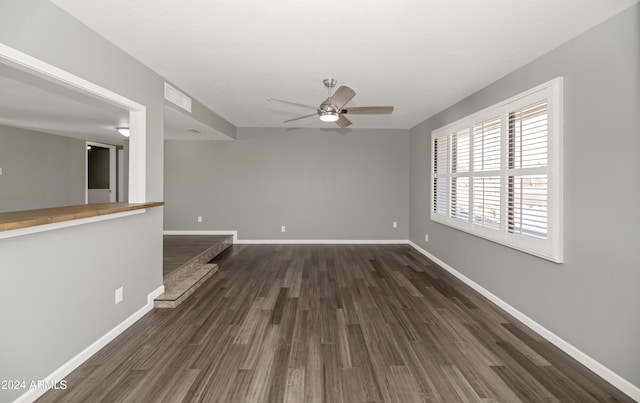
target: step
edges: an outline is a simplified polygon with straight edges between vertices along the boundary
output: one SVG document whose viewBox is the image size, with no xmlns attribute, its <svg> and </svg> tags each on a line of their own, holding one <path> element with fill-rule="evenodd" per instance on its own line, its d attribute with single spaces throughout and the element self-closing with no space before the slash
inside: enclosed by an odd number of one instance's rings
<svg viewBox="0 0 640 403">
<path fill-rule="evenodd" d="M 173 246 L 173 252 L 164 255 L 164 263 L 173 266 L 180 265 L 167 273 L 165 265 L 164 288 L 165 292 L 154 300 L 154 308 L 174 308 L 184 301 L 191 295 L 210 277 L 218 270 L 218 264 L 207 263 L 233 245 L 233 237 L 209 237 L 205 236 L 194 239 L 189 236 L 165 236 L 165 241 L 169 241 Z M 207 242 L 212 243 L 207 248 Z M 184 241 L 184 248 L 181 247 Z"/>
<path fill-rule="evenodd" d="M 189 266 L 178 269 L 164 281 L 165 292 L 159 296 L 154 301 L 154 308 L 174 308 L 183 302 L 205 282 L 209 278 L 218 270 L 218 264 L 190 264 Z"/>
<path fill-rule="evenodd" d="M 163 256 L 163 268 L 164 278 L 166 279 L 176 271 L 181 269 L 186 266 L 193 264 L 197 265 L 206 263 L 221 253 L 233 244 L 233 236 L 205 236 L 183 235 L 173 235 L 169 236 L 165 235 L 163 243 L 164 247 Z"/>
</svg>

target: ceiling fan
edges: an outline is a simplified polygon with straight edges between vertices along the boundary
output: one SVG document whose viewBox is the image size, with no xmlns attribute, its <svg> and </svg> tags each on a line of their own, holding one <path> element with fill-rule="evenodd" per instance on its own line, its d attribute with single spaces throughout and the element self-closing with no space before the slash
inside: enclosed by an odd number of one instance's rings
<svg viewBox="0 0 640 403">
<path fill-rule="evenodd" d="M 345 108 L 345 106 L 356 94 L 354 90 L 344 85 L 339 87 L 332 96 L 331 93 L 332 88 L 337 84 L 337 80 L 331 78 L 323 79 L 324 86 L 328 88 L 328 98 L 321 103 L 319 107 L 286 101 L 273 98 L 267 98 L 268 101 L 292 105 L 315 110 L 315 113 L 283 121 L 286 123 L 314 116 L 319 116 L 320 120 L 327 122 L 335 122 L 341 128 L 345 128 L 353 123 L 344 115 L 348 114 L 353 115 L 390 114 L 394 111 L 394 106 L 375 106 L 355 107 Z"/>
</svg>

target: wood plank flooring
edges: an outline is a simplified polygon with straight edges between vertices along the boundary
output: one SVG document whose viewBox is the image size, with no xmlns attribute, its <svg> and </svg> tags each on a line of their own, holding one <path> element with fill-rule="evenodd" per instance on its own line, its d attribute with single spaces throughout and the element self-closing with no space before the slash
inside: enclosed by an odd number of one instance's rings
<svg viewBox="0 0 640 403">
<path fill-rule="evenodd" d="M 48 391 L 39 402 L 344 402 L 568 402 L 633 401 L 406 245 L 236 245 L 214 260 L 221 269 L 187 301 L 173 310 L 153 310 L 66 378 L 68 389 Z"/>
</svg>

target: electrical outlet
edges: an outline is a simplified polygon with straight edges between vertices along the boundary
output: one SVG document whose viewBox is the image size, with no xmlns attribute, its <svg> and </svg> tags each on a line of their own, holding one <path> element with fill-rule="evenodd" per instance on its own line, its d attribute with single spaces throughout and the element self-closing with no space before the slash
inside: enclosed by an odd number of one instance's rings
<svg viewBox="0 0 640 403">
<path fill-rule="evenodd" d="M 2 174 L 2 169 L 0 166 L 0 177 Z"/>
<path fill-rule="evenodd" d="M 425 242 L 428 242 L 429 241 L 429 237 L 428 234 L 425 234 Z"/>
<path fill-rule="evenodd" d="M 397 228 L 398 226 L 398 225 L 397 221 L 393 221 L 392 226 L 394 227 L 392 228 Z"/>
<path fill-rule="evenodd" d="M 285 226 L 281 226 L 281 231 L 282 233 L 286 232 L 286 227 Z"/>
<path fill-rule="evenodd" d="M 197 222 L 200 223 L 204 222 L 203 221 L 203 220 L 202 216 L 198 216 L 197 218 Z"/>
<path fill-rule="evenodd" d="M 115 290 L 115 304 L 116 304 L 120 303 L 123 299 L 123 287 L 121 286 Z"/>
</svg>

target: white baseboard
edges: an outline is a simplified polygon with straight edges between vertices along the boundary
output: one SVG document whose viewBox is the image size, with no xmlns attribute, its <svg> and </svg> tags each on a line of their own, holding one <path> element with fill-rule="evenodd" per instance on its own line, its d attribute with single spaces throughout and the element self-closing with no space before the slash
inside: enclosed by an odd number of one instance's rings
<svg viewBox="0 0 640 403">
<path fill-rule="evenodd" d="M 640 388 L 634 385 L 563 339 L 544 327 L 489 291 L 473 281 L 421 247 L 410 240 L 408 244 L 460 280 L 472 288 L 504 310 L 544 338 L 569 355 L 627 395 L 636 401 L 640 401 Z"/>
<path fill-rule="evenodd" d="M 233 243 L 236 244 L 407 244 L 410 242 L 406 239 L 386 240 L 356 240 L 334 239 L 260 239 L 256 240 L 246 239 L 238 239 L 238 230 L 167 230 L 163 231 L 163 235 L 233 235 Z"/>
<path fill-rule="evenodd" d="M 132 325 L 147 313 L 153 309 L 154 299 L 164 292 L 164 286 L 160 286 L 147 295 L 147 303 L 141 308 L 111 330 L 64 364 L 44 379 L 43 385 L 54 385 L 62 380 L 69 374 Z M 49 389 L 41 388 L 36 389 L 31 389 L 15 400 L 14 403 L 22 403 L 33 402 L 45 393 Z"/>
<path fill-rule="evenodd" d="M 262 239 L 260 240 L 248 240 L 242 239 L 233 242 L 239 244 L 408 244 L 408 240 L 345 240 L 341 239 L 337 240 L 319 239 L 293 239 L 285 240 L 287 239 L 267 240 Z"/>
<path fill-rule="evenodd" d="M 167 230 L 163 231 L 163 235 L 233 235 L 233 243 L 238 243 L 238 231 L 234 230 Z"/>
</svg>

